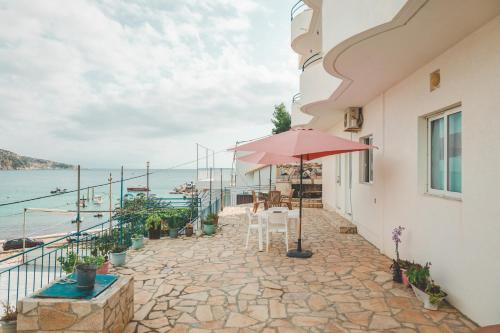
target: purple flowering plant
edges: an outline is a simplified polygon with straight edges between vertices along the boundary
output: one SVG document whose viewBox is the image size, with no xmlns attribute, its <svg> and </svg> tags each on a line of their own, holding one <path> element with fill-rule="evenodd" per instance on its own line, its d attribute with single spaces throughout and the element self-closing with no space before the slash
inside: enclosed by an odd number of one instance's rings
<svg viewBox="0 0 500 333">
<path fill-rule="evenodd" d="M 399 243 L 401 243 L 401 239 L 402 233 L 405 229 L 405 228 L 401 226 L 397 226 L 399 227 L 394 228 L 392 232 L 392 240 L 394 241 L 395 245 L 395 246 L 397 261 L 398 262 L 400 261 L 399 254 Z"/>
</svg>

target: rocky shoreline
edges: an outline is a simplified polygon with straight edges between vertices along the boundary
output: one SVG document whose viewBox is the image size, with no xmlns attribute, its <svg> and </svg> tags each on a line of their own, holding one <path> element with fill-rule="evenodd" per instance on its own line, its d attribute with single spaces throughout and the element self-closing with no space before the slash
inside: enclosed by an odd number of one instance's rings
<svg viewBox="0 0 500 333">
<path fill-rule="evenodd" d="M 19 155 L 10 151 L 0 149 L 0 170 L 46 170 L 69 169 L 75 169 L 75 166 L 68 164 L 47 160 L 35 158 L 24 156 Z"/>
</svg>

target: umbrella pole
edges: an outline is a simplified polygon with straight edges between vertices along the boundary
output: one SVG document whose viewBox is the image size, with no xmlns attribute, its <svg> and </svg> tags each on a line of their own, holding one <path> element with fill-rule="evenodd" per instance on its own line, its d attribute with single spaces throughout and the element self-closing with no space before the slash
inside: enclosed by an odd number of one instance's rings
<svg viewBox="0 0 500 333">
<path fill-rule="evenodd" d="M 290 250 L 287 254 L 288 257 L 303 258 L 309 258 L 312 256 L 312 252 L 307 250 L 303 251 L 301 246 L 302 222 L 302 210 L 303 188 L 303 155 L 301 155 L 300 162 L 300 176 L 299 199 L 299 231 L 297 245 L 297 250 Z"/>
</svg>

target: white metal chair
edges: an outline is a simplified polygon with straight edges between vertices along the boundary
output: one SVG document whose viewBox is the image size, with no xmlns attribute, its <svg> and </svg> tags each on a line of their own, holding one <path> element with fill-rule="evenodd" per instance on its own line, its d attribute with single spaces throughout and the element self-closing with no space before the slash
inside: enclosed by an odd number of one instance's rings
<svg viewBox="0 0 500 333">
<path fill-rule="evenodd" d="M 246 248 L 248 248 L 249 239 L 251 230 L 257 230 L 258 232 L 259 224 L 259 220 L 258 215 L 252 212 L 252 210 L 248 207 L 245 208 L 245 209 L 248 222 L 248 228 L 246 240 Z M 260 246 L 262 240 L 261 240 L 259 236 L 259 250 L 261 246 L 261 244 Z M 266 227 L 264 226 L 266 225 L 262 224 L 262 228 Z M 262 233 L 259 234 L 262 235 Z"/>
<path fill-rule="evenodd" d="M 269 251 L 270 234 L 274 232 L 280 233 L 284 233 L 285 239 L 286 251 L 288 252 L 288 212 L 273 212 L 271 207 L 267 215 L 267 238 L 266 251 Z"/>
</svg>

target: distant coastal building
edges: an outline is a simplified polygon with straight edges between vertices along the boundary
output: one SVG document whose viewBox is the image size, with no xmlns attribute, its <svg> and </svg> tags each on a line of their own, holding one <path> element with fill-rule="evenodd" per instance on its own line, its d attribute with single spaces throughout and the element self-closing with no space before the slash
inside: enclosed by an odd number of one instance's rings
<svg viewBox="0 0 500 333">
<path fill-rule="evenodd" d="M 378 150 L 323 158 L 323 205 L 352 221 L 361 235 L 388 256 L 394 257 L 394 247 L 390 231 L 400 224 L 407 230 L 400 250 L 403 257 L 421 263 L 432 262 L 432 277 L 445 288 L 450 302 L 473 320 L 482 325 L 500 322 L 500 266 L 496 258 L 500 250 L 500 207 L 498 199 L 500 160 L 498 156 L 500 119 L 500 0 L 383 0 L 305 0 L 295 4 L 291 14 L 291 47 L 299 55 L 300 91 L 292 99 L 292 126 L 316 128 L 353 140 L 376 145 Z"/>
<path fill-rule="evenodd" d="M 234 166 L 232 180 L 232 185 L 240 187 L 258 187 L 259 185 L 263 188 L 268 187 L 270 182 L 274 184 L 276 180 L 276 167 L 267 165 L 259 165 L 238 160 L 236 158 L 247 154 L 250 152 L 236 152 L 235 155 Z"/>
</svg>

